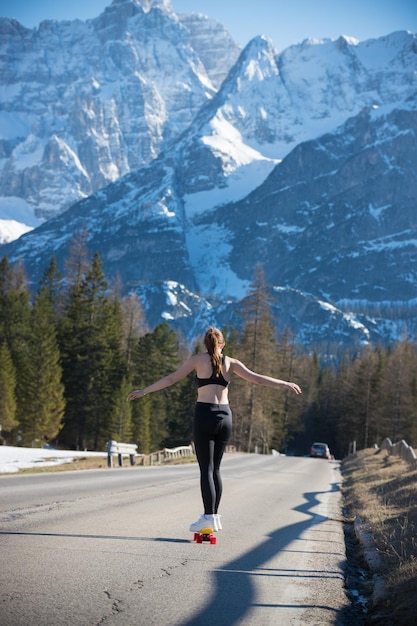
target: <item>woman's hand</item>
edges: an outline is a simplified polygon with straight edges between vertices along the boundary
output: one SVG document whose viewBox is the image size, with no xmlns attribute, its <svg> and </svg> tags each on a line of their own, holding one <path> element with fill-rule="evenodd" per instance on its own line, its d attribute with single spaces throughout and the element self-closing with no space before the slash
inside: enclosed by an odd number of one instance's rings
<svg viewBox="0 0 417 626">
<path fill-rule="evenodd" d="M 128 401 L 143 397 L 146 395 L 144 391 L 142 390 L 135 390 L 131 392 L 130 392 L 127 398 Z"/>
<path fill-rule="evenodd" d="M 296 383 L 290 382 L 286 382 L 287 386 L 290 388 L 298 395 L 302 393 L 301 388 Z"/>
</svg>

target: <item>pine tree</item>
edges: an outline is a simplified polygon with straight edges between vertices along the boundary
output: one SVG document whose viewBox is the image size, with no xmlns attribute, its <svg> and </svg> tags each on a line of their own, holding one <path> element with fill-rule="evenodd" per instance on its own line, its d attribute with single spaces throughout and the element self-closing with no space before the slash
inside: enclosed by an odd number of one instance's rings
<svg viewBox="0 0 417 626">
<path fill-rule="evenodd" d="M 29 349 L 30 329 L 30 300 L 26 277 L 23 265 L 19 262 L 11 266 L 5 256 L 0 263 L 0 342 L 6 342 L 16 374 L 16 387 L 15 394 L 17 406 L 16 411 L 16 421 L 20 424 L 24 409 L 25 395 L 25 387 L 24 382 L 26 372 L 30 365 Z M 22 438 L 18 425 L 13 434 L 13 442 L 20 443 Z"/>
<path fill-rule="evenodd" d="M 133 377 L 133 386 L 140 389 L 145 387 L 158 379 L 158 375 L 153 376 L 150 364 L 153 360 L 153 338 L 152 333 L 147 333 L 143 337 L 139 338 L 133 351 L 133 363 L 135 373 Z M 132 419 L 134 426 L 134 440 L 137 442 L 139 451 L 144 454 L 151 453 L 151 414 L 152 396 L 146 396 L 139 401 L 134 403 L 132 410 Z"/>
<path fill-rule="evenodd" d="M 9 433 L 18 425 L 16 418 L 16 399 L 15 395 L 16 385 L 16 372 L 5 340 L 0 345 L 0 433 L 0 437 L 2 431 Z"/>
<path fill-rule="evenodd" d="M 409 364 L 412 368 L 412 374 L 410 383 L 411 408 L 408 422 L 407 422 L 405 430 L 405 439 L 416 451 L 417 445 L 417 352 L 416 354 L 417 347 L 415 344 L 412 363 Z"/>
<path fill-rule="evenodd" d="M 337 439 L 341 455 L 347 454 L 351 443 L 355 442 L 359 449 L 361 438 L 361 430 L 359 422 L 356 418 L 356 414 L 352 376 L 352 369 L 353 365 L 348 356 L 344 356 L 336 374 L 333 389 L 333 404 L 337 426 Z"/>
<path fill-rule="evenodd" d="M 413 383 L 415 376 L 415 349 L 408 339 L 396 343 L 389 352 L 384 375 L 383 388 L 388 391 L 385 397 L 385 423 L 386 432 L 381 436 L 389 437 L 395 442 L 405 437 L 405 433 L 409 430 L 409 426 L 415 413 L 415 409 L 413 391 Z"/>
<path fill-rule="evenodd" d="M 233 414 L 233 428 L 230 440 L 230 445 L 234 446 L 238 450 L 244 450 L 247 438 L 246 427 L 247 427 L 246 410 L 248 389 L 246 384 L 237 377 L 234 377 L 231 389 L 231 402 Z M 240 333 L 236 326 L 223 328 L 222 331 L 225 341 L 225 345 L 223 352 L 225 355 L 242 360 L 244 356 L 240 341 Z"/>
<path fill-rule="evenodd" d="M 172 410 L 168 411 L 167 422 L 167 429 L 168 433 L 167 438 L 162 441 L 162 447 L 174 447 L 182 445 L 189 445 L 193 437 L 193 423 L 195 404 L 197 397 L 197 391 L 195 377 L 195 372 L 191 372 L 185 379 L 181 381 L 172 388 L 172 395 L 170 399 Z M 176 345 L 178 350 L 177 355 L 177 366 L 179 362 L 183 362 L 190 354 L 189 350 L 177 338 Z M 200 346 L 198 342 L 195 350 L 200 350 Z"/>
<path fill-rule="evenodd" d="M 157 393 L 147 396 L 134 404 L 133 413 L 133 421 L 135 425 L 135 435 L 140 451 L 144 453 L 158 449 L 170 440 L 170 429 L 173 420 L 177 423 L 181 410 L 181 394 L 188 381 L 181 381 L 174 386 Z M 133 384 L 135 388 L 143 388 L 175 370 L 180 363 L 178 341 L 175 334 L 165 322 L 155 328 L 153 332 L 139 338 L 133 354 L 135 373 Z"/>
<path fill-rule="evenodd" d="M 120 302 L 107 296 L 108 285 L 103 273 L 100 256 L 96 253 L 84 278 L 80 281 L 77 273 L 69 291 L 69 302 L 59 327 L 59 335 L 61 348 L 66 400 L 65 422 L 62 437 L 66 444 L 81 449 L 89 448 L 102 449 L 113 431 L 118 409 L 116 401 L 125 373 L 121 355 L 121 321 Z"/>
<path fill-rule="evenodd" d="M 363 392 L 362 408 L 363 422 L 363 447 L 367 448 L 376 443 L 382 443 L 379 439 L 379 433 L 383 408 L 383 400 L 384 396 L 382 384 L 383 384 L 384 360 L 382 352 L 379 348 L 369 349 L 365 348 L 361 355 L 362 371 L 359 375 L 358 383 L 361 387 Z"/>
<path fill-rule="evenodd" d="M 60 355 L 55 326 L 50 322 L 54 314 L 47 289 L 42 288 L 35 297 L 31 312 L 31 333 L 28 345 L 28 364 L 23 375 L 25 393 L 22 402 L 23 409 L 20 420 L 23 444 L 31 446 L 35 442 L 40 445 L 55 438 L 58 434 L 61 427 L 65 404 L 60 361 Z"/>
<path fill-rule="evenodd" d="M 58 269 L 55 256 L 52 256 L 50 264 L 41 279 L 40 284 L 46 298 L 47 297 L 51 305 L 51 323 L 57 324 L 64 307 L 64 299 L 62 275 Z"/>
<path fill-rule="evenodd" d="M 134 348 L 139 337 L 143 336 L 149 330 L 146 324 L 144 310 L 141 302 L 136 294 L 131 294 L 121 299 L 123 350 L 125 356 L 126 366 L 130 375 L 133 363 L 133 354 Z"/>
<path fill-rule="evenodd" d="M 288 389 L 284 389 L 280 394 L 274 393 L 274 429 L 272 442 L 275 448 L 286 451 L 291 444 L 292 434 L 290 437 L 290 432 L 295 428 L 298 421 L 298 415 L 301 403 L 299 398 L 296 402 L 292 393 Z M 299 369 L 294 338 L 287 328 L 284 331 L 276 344 L 277 357 L 275 361 L 276 370 L 273 376 L 286 380 L 296 380 L 303 385 L 304 390 L 306 390 L 306 380 L 302 381 Z"/>
<path fill-rule="evenodd" d="M 65 263 L 65 275 L 67 283 L 74 288 L 80 288 L 90 267 L 89 255 L 87 243 L 88 239 L 88 234 L 86 230 L 77 231 L 72 239 L 70 245 L 69 256 Z"/>
<path fill-rule="evenodd" d="M 30 313 L 30 298 L 25 274 L 23 266 L 19 262 L 10 267 L 8 260 L 5 256 L 0 263 L 0 340 L 6 340 L 8 346 L 13 358 L 16 350 L 18 353 L 18 345 L 27 338 Z"/>
<path fill-rule="evenodd" d="M 119 442 L 128 443 L 134 441 L 133 436 L 134 431 L 132 419 L 132 403 L 126 400 L 128 394 L 131 390 L 131 385 L 125 376 L 121 383 L 119 390 L 116 390 L 114 396 L 114 414 L 113 418 L 110 422 L 108 432 L 108 440 L 115 440 Z"/>
<path fill-rule="evenodd" d="M 248 296 L 243 299 L 240 314 L 244 322 L 244 326 L 240 349 L 241 358 L 250 369 L 267 375 L 276 376 L 275 368 L 276 364 L 276 344 L 270 312 L 270 299 L 261 266 L 257 266 L 253 282 L 250 287 Z M 277 406 L 279 401 L 272 389 L 248 384 L 245 392 L 240 394 L 240 406 L 237 412 L 244 411 L 242 418 L 243 430 L 246 436 L 245 448 L 247 452 L 252 451 L 254 443 L 261 445 L 263 450 L 267 450 L 270 444 L 274 430 L 273 423 L 273 414 L 283 410 Z"/>
</svg>

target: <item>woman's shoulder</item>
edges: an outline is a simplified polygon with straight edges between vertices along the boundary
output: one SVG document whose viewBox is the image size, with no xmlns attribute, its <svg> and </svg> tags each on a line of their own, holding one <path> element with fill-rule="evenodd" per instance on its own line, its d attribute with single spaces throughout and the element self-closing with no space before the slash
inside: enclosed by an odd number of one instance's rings
<svg viewBox="0 0 417 626">
<path fill-rule="evenodd" d="M 238 359 L 231 357 L 227 357 L 228 360 L 226 368 L 229 372 L 238 374 L 247 369 L 244 363 Z"/>
<path fill-rule="evenodd" d="M 189 358 L 195 365 L 195 366 L 208 363 L 210 362 L 210 358 L 208 354 L 209 353 L 199 353 L 197 354 L 193 355 Z"/>
<path fill-rule="evenodd" d="M 203 353 L 198 353 L 192 356 L 198 361 L 203 361 L 210 360 L 210 357 L 208 353 L 206 352 L 201 352 Z"/>
<path fill-rule="evenodd" d="M 227 371 L 233 371 L 233 369 L 236 365 L 240 363 L 240 361 L 235 358 L 231 357 L 227 355 L 224 355 L 223 360 L 224 358 L 223 363 Z"/>
</svg>

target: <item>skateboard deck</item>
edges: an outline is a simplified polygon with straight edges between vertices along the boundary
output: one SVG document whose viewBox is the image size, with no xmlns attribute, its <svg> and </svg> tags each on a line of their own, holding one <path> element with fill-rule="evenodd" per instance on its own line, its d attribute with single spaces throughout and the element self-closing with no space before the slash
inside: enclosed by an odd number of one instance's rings
<svg viewBox="0 0 417 626">
<path fill-rule="evenodd" d="M 205 528 L 204 528 L 199 531 L 194 533 L 194 541 L 197 543 L 209 542 L 212 546 L 216 544 L 216 537 L 215 537 L 213 528 L 209 527 Z"/>
</svg>

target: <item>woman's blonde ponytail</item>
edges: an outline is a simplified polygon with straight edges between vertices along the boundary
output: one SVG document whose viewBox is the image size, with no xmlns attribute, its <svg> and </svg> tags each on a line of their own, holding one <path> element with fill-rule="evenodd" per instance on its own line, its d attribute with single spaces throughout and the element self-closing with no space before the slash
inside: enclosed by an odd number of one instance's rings
<svg viewBox="0 0 417 626">
<path fill-rule="evenodd" d="M 220 346 L 224 344 L 224 339 L 223 335 L 220 330 L 214 327 L 210 327 L 207 331 L 204 338 L 204 343 L 211 360 L 214 376 L 219 377 L 222 370 L 222 357 L 220 351 Z"/>
</svg>

